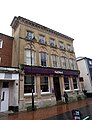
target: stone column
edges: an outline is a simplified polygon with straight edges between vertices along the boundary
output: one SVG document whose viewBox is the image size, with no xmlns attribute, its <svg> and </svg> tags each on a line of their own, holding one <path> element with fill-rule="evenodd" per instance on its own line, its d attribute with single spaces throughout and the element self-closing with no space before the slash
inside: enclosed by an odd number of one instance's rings
<svg viewBox="0 0 92 120">
<path fill-rule="evenodd" d="M 50 91 L 52 95 L 52 90 L 54 87 L 53 78 L 52 74 L 49 78 L 50 82 Z"/>
<path fill-rule="evenodd" d="M 73 83 L 73 79 L 71 75 L 70 77 L 70 81 L 71 91 L 74 91 Z"/>
<path fill-rule="evenodd" d="M 40 84 L 40 75 L 38 75 L 40 74 L 36 75 L 36 86 L 37 90 L 36 88 L 37 96 L 39 99 L 41 97 L 41 93 Z"/>
<path fill-rule="evenodd" d="M 60 85 L 61 97 L 63 94 L 63 88 L 64 90 L 63 85 L 63 77 L 61 75 L 59 78 Z"/>
<path fill-rule="evenodd" d="M 24 75 L 20 75 L 19 84 L 19 109 L 22 109 L 24 106 Z"/>
</svg>

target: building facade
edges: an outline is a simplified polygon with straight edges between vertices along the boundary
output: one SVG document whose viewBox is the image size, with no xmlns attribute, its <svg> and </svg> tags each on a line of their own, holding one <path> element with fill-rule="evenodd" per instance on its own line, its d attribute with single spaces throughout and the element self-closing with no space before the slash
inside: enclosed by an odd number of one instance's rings
<svg viewBox="0 0 92 120">
<path fill-rule="evenodd" d="M 14 37 L 13 54 L 13 61 L 12 66 L 18 67 L 19 65 L 20 69 L 20 73 L 19 94 L 19 104 L 20 108 L 26 104 L 31 103 L 32 93 L 32 82 L 33 80 L 34 90 L 34 100 L 38 107 L 44 106 L 47 102 L 51 104 L 52 103 L 58 101 L 62 99 L 63 93 L 65 91 L 71 96 L 78 91 L 80 91 L 79 76 L 79 71 L 77 65 L 76 59 L 73 46 L 73 41 L 74 39 L 67 36 L 51 29 L 34 22 L 19 16 L 20 17 L 14 17 L 14 18 L 11 24 L 12 30 L 12 36 Z M 54 95 L 52 95 L 53 93 L 54 91 Z"/>
<path fill-rule="evenodd" d="M 8 111 L 9 110 L 18 111 L 18 89 L 19 75 L 18 68 L 12 67 L 12 56 L 13 42 L 14 38 L 1 33 L 0 34 L 0 112 Z"/>
<path fill-rule="evenodd" d="M 92 92 L 92 59 L 85 57 L 80 57 L 82 58 L 77 58 L 77 61 L 78 67 L 80 71 L 80 77 L 83 77 L 84 83 L 83 89 L 87 90 L 88 92 Z"/>
</svg>

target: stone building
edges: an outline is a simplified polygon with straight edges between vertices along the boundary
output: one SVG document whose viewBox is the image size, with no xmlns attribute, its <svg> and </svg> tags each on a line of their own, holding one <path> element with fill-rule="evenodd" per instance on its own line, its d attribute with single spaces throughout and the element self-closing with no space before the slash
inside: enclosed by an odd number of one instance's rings
<svg viewBox="0 0 92 120">
<path fill-rule="evenodd" d="M 19 93 L 19 107 L 21 108 L 32 102 L 32 88 L 33 86 L 34 97 L 34 101 L 37 106 L 40 107 L 53 104 L 58 101 L 62 99 L 63 92 L 65 91 L 71 96 L 78 91 L 80 91 L 79 77 L 79 73 L 80 73 L 78 69 L 74 50 L 73 43 L 74 39 L 56 31 L 44 26 L 34 22 L 22 17 L 18 16 L 19 17 L 14 17 L 14 18 L 11 24 L 12 30 L 12 36 L 14 37 L 13 52 L 13 61 L 12 66 L 19 67 L 20 67 L 20 72 Z M 54 96 L 53 94 L 54 91 Z"/>
</svg>

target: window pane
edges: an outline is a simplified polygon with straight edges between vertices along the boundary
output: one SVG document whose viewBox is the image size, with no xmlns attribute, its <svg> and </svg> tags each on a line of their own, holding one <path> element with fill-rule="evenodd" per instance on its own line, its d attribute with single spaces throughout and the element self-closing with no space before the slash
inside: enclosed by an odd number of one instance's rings
<svg viewBox="0 0 92 120">
<path fill-rule="evenodd" d="M 73 83 L 74 89 L 78 89 L 77 78 L 75 77 L 73 77 Z"/>
<path fill-rule="evenodd" d="M 40 87 L 42 92 L 49 92 L 49 86 L 48 81 L 48 77 L 42 77 L 44 76 L 40 77 Z"/>
<path fill-rule="evenodd" d="M 27 39 L 32 40 L 33 38 L 33 33 L 31 31 L 27 31 L 27 37 L 26 35 Z"/>
<path fill-rule="evenodd" d="M 35 88 L 34 90 L 35 86 L 34 81 L 34 76 L 33 76 L 28 75 L 24 77 L 24 93 L 32 93 L 32 82 L 33 84 L 33 90 L 35 93 Z"/>
<path fill-rule="evenodd" d="M 31 65 L 31 56 L 32 58 L 32 65 L 35 65 L 35 52 L 33 50 L 31 55 L 31 50 L 30 49 L 28 50 L 29 49 L 25 50 L 25 62 L 27 65 Z"/>
<path fill-rule="evenodd" d="M 52 55 L 52 59 L 53 67 L 57 67 L 58 63 L 57 65 L 58 60 L 56 55 Z"/>
<path fill-rule="evenodd" d="M 69 86 L 69 78 L 68 77 L 64 77 L 64 82 L 65 90 L 69 90 L 70 89 Z"/>
<path fill-rule="evenodd" d="M 41 66 L 46 66 L 46 53 L 42 52 L 41 54 L 40 52 L 41 60 Z"/>
</svg>

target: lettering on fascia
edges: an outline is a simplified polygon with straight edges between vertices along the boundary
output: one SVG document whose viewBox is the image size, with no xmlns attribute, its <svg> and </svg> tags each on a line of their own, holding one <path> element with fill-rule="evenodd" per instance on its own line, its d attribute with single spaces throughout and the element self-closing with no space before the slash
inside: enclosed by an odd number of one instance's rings
<svg viewBox="0 0 92 120">
<path fill-rule="evenodd" d="M 63 74 L 63 71 L 54 71 L 54 73 L 59 74 Z"/>
</svg>

